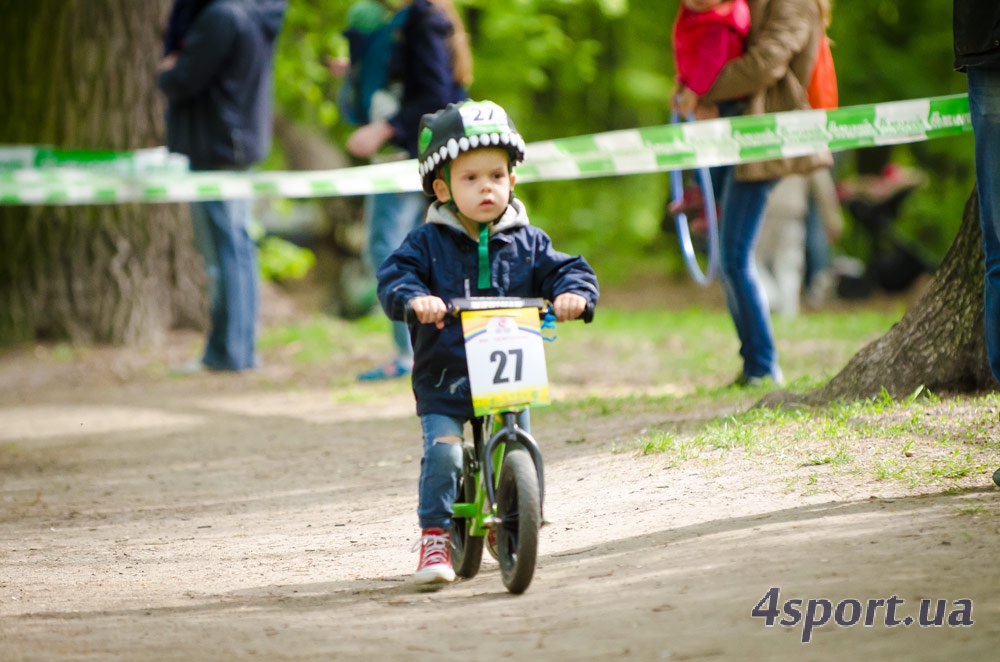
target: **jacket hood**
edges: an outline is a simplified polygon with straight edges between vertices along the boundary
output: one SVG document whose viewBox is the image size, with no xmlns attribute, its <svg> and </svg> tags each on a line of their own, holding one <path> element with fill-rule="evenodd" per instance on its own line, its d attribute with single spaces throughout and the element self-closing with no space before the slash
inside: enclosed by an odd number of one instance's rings
<svg viewBox="0 0 1000 662">
<path fill-rule="evenodd" d="M 282 26 L 287 4 L 287 0 L 244 0 L 250 9 L 250 13 L 261 27 L 265 35 L 269 41 L 274 41 Z"/>
<path fill-rule="evenodd" d="M 525 207 L 521 201 L 514 198 L 501 215 L 490 227 L 490 236 L 509 229 L 530 225 Z M 436 201 L 430 207 L 427 214 L 426 222 L 448 226 L 466 235 L 465 229 L 453 211 L 450 205 Z"/>
<path fill-rule="evenodd" d="M 261 28 L 268 41 L 274 41 L 282 26 L 288 0 L 234 0 L 240 5 L 246 8 L 248 13 Z M 180 3 L 187 3 L 191 8 L 193 16 L 214 2 L 235 1 L 233 0 L 176 0 Z"/>
<path fill-rule="evenodd" d="M 722 23 L 730 27 L 742 36 L 746 36 L 750 28 L 750 13 L 748 3 L 744 0 L 738 0 L 731 3 L 725 3 L 703 12 L 697 12 L 690 10 L 683 4 L 681 8 L 688 26 L 692 27 L 702 24 L 709 24 Z"/>
</svg>

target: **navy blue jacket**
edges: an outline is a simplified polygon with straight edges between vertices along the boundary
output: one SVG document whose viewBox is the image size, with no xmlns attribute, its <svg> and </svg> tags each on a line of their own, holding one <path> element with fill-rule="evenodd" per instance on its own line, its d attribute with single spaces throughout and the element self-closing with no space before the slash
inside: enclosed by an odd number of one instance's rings
<svg viewBox="0 0 1000 662">
<path fill-rule="evenodd" d="M 164 55 L 180 50 L 183 45 L 185 36 L 197 15 L 211 0 L 174 0 L 174 2 L 163 37 L 164 47 Z"/>
<path fill-rule="evenodd" d="M 389 63 L 389 79 L 402 83 L 403 89 L 399 112 L 388 120 L 395 132 L 393 141 L 407 150 L 412 159 L 418 156 L 417 142 L 419 123 L 423 115 L 442 109 L 449 103 L 456 103 L 466 98 L 465 89 L 454 79 L 451 57 L 447 42 L 453 31 L 453 27 L 445 13 L 425 0 L 415 0 L 412 5 L 404 9 L 408 15 L 397 38 L 398 42 Z"/>
<path fill-rule="evenodd" d="M 956 70 L 963 71 L 969 66 L 982 66 L 994 68 L 1000 67 L 1000 2 L 996 0 L 954 0 L 953 5 L 954 65 Z"/>
<path fill-rule="evenodd" d="M 167 145 L 171 151 L 187 155 L 194 170 L 246 168 L 267 155 L 271 142 L 272 66 L 274 42 L 283 21 L 286 0 L 211 0 L 197 14 L 183 36 L 183 43 L 175 66 L 160 73 L 158 85 L 168 98 Z"/>
<path fill-rule="evenodd" d="M 558 294 L 569 292 L 581 295 L 591 303 L 597 303 L 599 291 L 595 273 L 585 259 L 556 251 L 545 231 L 529 225 L 523 205 L 516 198 L 491 228 L 489 248 L 492 289 L 481 291 L 477 289 L 478 243 L 466 233 L 448 207 L 435 202 L 428 211 L 427 222 L 411 232 L 398 249 L 386 259 L 377 272 L 379 301 L 388 316 L 395 321 L 404 321 L 406 303 L 416 296 L 436 295 L 447 303 L 454 298 L 472 296 L 542 297 L 552 301 Z M 440 331 L 432 324 L 420 324 L 408 319 L 415 358 L 412 380 L 418 415 L 441 414 L 470 419 L 473 413 L 463 334 L 459 323 L 448 322 Z"/>
</svg>

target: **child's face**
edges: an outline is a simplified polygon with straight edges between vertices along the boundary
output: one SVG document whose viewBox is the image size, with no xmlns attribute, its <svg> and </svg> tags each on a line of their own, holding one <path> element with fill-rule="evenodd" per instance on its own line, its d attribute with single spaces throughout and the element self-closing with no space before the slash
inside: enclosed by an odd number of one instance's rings
<svg viewBox="0 0 1000 662">
<path fill-rule="evenodd" d="M 707 11 L 728 0 L 683 0 L 684 5 L 691 11 L 700 12 Z"/>
<path fill-rule="evenodd" d="M 514 175 L 509 172 L 509 156 L 506 150 L 492 147 L 475 149 L 458 155 L 450 164 L 451 196 L 445 181 L 439 178 L 434 180 L 433 187 L 438 200 L 446 203 L 452 196 L 459 211 L 466 217 L 479 223 L 491 222 L 500 216 L 507 207 L 515 179 Z"/>
</svg>

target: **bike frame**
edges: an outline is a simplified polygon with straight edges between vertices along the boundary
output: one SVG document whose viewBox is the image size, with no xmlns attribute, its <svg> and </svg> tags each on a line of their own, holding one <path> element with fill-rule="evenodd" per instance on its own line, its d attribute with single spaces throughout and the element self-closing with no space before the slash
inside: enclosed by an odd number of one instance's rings
<svg viewBox="0 0 1000 662">
<path fill-rule="evenodd" d="M 544 468 L 540 446 L 530 433 L 521 428 L 517 423 L 517 415 L 526 409 L 500 411 L 495 415 L 500 421 L 492 435 L 484 441 L 486 422 L 493 418 L 487 417 L 474 426 L 474 478 L 476 486 L 476 499 L 473 503 L 456 502 L 453 507 L 453 517 L 466 519 L 469 533 L 475 536 L 485 536 L 491 528 L 499 524 L 495 512 L 495 489 L 508 444 L 521 446 L 529 453 L 534 464 L 538 478 L 540 505 L 544 503 Z"/>
<path fill-rule="evenodd" d="M 501 467 L 508 445 L 518 445 L 528 452 L 534 464 L 538 478 L 540 505 L 544 499 L 544 473 L 541 449 L 534 437 L 517 424 L 517 415 L 529 407 L 503 410 L 477 420 L 473 425 L 473 448 L 465 450 L 473 454 L 474 479 L 476 487 L 476 497 L 473 503 L 455 501 L 453 508 L 453 517 L 466 519 L 470 535 L 481 537 L 487 535 L 489 530 L 500 523 L 496 515 L 495 492 Z M 537 308 L 542 315 L 550 307 L 547 301 L 537 298 L 501 297 L 457 299 L 452 302 L 449 310 L 450 314 L 459 315 L 464 311 L 481 310 L 485 308 Z M 494 422 L 488 438 L 485 428 L 488 422 Z"/>
</svg>

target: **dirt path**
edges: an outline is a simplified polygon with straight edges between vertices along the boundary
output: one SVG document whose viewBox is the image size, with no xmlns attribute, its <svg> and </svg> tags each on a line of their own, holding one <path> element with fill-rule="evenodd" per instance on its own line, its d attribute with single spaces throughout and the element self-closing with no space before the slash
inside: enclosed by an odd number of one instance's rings
<svg viewBox="0 0 1000 662">
<path fill-rule="evenodd" d="M 833 492 L 806 495 L 785 489 L 791 476 L 735 451 L 668 469 L 658 458 L 613 450 L 651 421 L 611 414 L 596 421 L 566 421 L 554 414 L 536 416 L 535 431 L 546 450 L 547 516 L 534 583 L 523 597 L 506 594 L 496 565 L 488 557 L 479 576 L 432 594 L 414 592 L 408 579 L 415 566 L 415 487 L 419 461 L 411 395 L 401 386 L 375 386 L 362 399 L 310 384 L 288 391 L 264 377 L 202 375 L 181 381 L 130 376 L 122 382 L 90 379 L 85 369 L 23 355 L 0 362 L 0 660 L 407 660 L 434 659 L 643 660 L 993 660 L 1000 642 L 1000 500 L 981 478 L 952 493 L 920 494 L 889 486 L 844 485 Z M 808 635 L 804 615 L 794 627 L 767 626 L 749 613 L 771 587 L 780 587 L 779 607 L 792 598 L 831 601 L 831 620 Z M 867 601 L 905 599 L 894 615 L 918 617 L 920 600 L 947 600 L 947 613 L 963 611 L 958 599 L 972 600 L 971 627 L 886 626 L 887 606 L 868 608 Z M 813 621 L 822 621 L 822 603 L 814 602 Z M 114 367 L 111 355 L 93 360 Z"/>
</svg>

